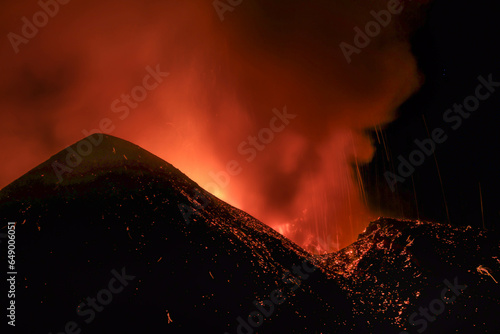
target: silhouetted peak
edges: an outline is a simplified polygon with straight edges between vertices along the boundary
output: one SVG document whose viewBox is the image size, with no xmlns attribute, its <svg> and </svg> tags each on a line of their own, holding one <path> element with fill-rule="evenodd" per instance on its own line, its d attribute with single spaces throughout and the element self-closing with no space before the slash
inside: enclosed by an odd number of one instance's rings
<svg viewBox="0 0 500 334">
<path fill-rule="evenodd" d="M 34 181 L 38 183 L 58 185 L 67 185 L 84 181 L 112 171 L 123 173 L 136 170 L 143 172 L 167 171 L 184 175 L 167 162 L 142 148 L 126 140 L 113 136 L 101 133 L 95 133 L 65 148 L 15 181 L 8 185 L 4 190 L 29 184 Z"/>
</svg>

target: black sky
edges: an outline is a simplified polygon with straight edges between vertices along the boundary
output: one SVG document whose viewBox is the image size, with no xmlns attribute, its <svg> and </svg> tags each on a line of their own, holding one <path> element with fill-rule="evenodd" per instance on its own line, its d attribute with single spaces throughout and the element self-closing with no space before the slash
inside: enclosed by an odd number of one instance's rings
<svg viewBox="0 0 500 334">
<path fill-rule="evenodd" d="M 424 26 L 415 33 L 412 39 L 412 50 L 418 62 L 419 69 L 425 75 L 425 83 L 417 93 L 399 108 L 399 117 L 385 129 L 387 147 L 392 161 L 388 162 L 383 144 L 377 144 L 375 159 L 364 168 L 365 180 L 373 207 L 384 209 L 398 216 L 426 219 L 446 223 L 448 219 L 445 206 L 445 198 L 449 213 L 449 221 L 453 224 L 482 227 L 479 182 L 481 186 L 486 228 L 498 227 L 500 217 L 498 188 L 499 154 L 499 142 L 498 115 L 500 103 L 500 88 L 481 104 L 455 131 L 443 119 L 443 114 L 456 103 L 462 103 L 466 97 L 474 93 L 480 75 L 486 78 L 491 74 L 494 81 L 500 82 L 500 51 L 498 44 L 499 21 L 495 3 L 488 1 L 452 1 L 445 0 L 434 2 L 430 8 Z M 443 185 L 442 190 L 434 156 L 427 157 L 423 165 L 416 167 L 415 172 L 404 183 L 398 183 L 396 192 L 392 193 L 384 177 L 384 172 L 398 166 L 397 156 L 401 155 L 407 159 L 415 147 L 414 140 L 427 138 L 427 132 L 423 120 L 424 116 L 429 130 L 442 127 L 448 136 L 445 142 L 437 145 L 435 153 Z M 416 207 L 414 189 L 418 205 L 418 213 Z"/>
</svg>

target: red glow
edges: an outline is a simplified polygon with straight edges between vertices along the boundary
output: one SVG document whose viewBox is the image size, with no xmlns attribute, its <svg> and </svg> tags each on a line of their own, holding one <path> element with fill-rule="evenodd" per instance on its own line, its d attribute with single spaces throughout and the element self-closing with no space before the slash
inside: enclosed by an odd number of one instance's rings
<svg viewBox="0 0 500 334">
<path fill-rule="evenodd" d="M 0 134 L 3 155 L 17 158 L 4 160 L 0 168 L 0 187 L 4 186 L 53 154 L 83 137 L 82 130 L 98 129 L 100 120 L 108 117 L 115 126 L 111 134 L 133 142 L 173 164 L 203 187 L 214 180 L 208 174 L 226 170 L 228 161 L 236 160 L 242 169 L 240 174 L 232 176 L 228 185 L 214 190 L 216 196 L 250 213 L 304 246 L 314 244 L 320 236 L 329 251 L 345 246 L 354 240 L 374 215 L 367 208 L 351 166 L 371 160 L 373 147 L 363 130 L 392 121 L 394 109 L 418 86 L 416 65 L 405 41 L 406 35 L 392 24 L 355 58 L 353 64 L 347 64 L 338 46 L 341 41 L 352 42 L 354 26 L 368 22 L 370 9 L 384 9 L 386 2 L 367 2 L 363 5 L 277 1 L 271 4 L 267 1 L 243 2 L 221 22 L 210 1 L 116 1 L 71 2 L 61 7 L 58 14 L 15 54 L 8 40 L 4 39 L 0 64 L 2 75 Z M 269 125 L 273 108 L 281 109 L 286 105 L 290 113 L 298 115 L 249 163 L 238 151 L 238 145 Z M 142 83 L 148 66 L 155 67 L 171 74 L 123 119 L 111 109 L 112 102 Z M 41 8 L 32 0 L 1 4 L 1 31 L 5 37 L 10 31 L 20 33 L 23 15 L 30 17 Z"/>
</svg>

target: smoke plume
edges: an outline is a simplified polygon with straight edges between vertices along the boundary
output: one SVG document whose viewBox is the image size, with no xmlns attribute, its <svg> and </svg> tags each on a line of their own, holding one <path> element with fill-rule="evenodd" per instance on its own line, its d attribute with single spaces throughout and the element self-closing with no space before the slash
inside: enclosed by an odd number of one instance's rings
<svg viewBox="0 0 500 334">
<path fill-rule="evenodd" d="M 367 23 L 375 20 L 373 12 L 387 11 L 390 1 L 300 1 L 270 0 L 218 1 L 120 1 L 116 0 L 60 1 L 23 1 L 1 3 L 0 28 L 2 34 L 0 94 L 1 107 L 0 132 L 2 163 L 0 167 L 0 188 L 6 185 L 52 155 L 83 137 L 85 131 L 99 131 L 101 119 L 111 119 L 113 127 L 111 134 L 133 142 L 168 161 L 219 197 L 248 212 L 306 247 L 333 250 L 351 243 L 376 213 L 369 212 L 363 197 L 363 190 L 356 167 L 371 160 L 374 147 L 366 131 L 390 122 L 395 116 L 397 107 L 417 89 L 421 81 L 410 49 L 409 37 L 421 18 L 421 3 L 401 2 L 401 13 L 391 15 L 388 25 L 379 24 L 380 33 L 371 30 L 367 47 L 359 48 L 355 45 L 356 27 L 364 32 Z M 128 104 L 121 99 L 143 83 L 148 69 L 169 72 L 143 100 Z M 45 17 L 35 14 L 48 7 L 53 13 L 32 38 L 25 38 L 22 31 L 26 21 L 42 24 Z M 358 49 L 347 58 L 340 45 L 344 42 Z M 272 120 L 285 111 L 294 118 Z M 257 146 L 251 143 L 251 137 L 257 138 Z"/>
</svg>

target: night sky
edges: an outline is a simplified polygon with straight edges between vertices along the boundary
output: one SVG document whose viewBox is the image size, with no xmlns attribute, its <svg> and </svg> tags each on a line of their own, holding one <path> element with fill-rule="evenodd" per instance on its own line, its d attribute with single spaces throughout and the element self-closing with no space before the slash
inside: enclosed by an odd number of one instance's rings
<svg viewBox="0 0 500 334">
<path fill-rule="evenodd" d="M 412 36 L 412 50 L 418 61 L 419 68 L 425 76 L 425 82 L 419 91 L 399 108 L 397 119 L 386 127 L 386 144 L 393 160 L 388 162 L 383 144 L 378 144 L 375 158 L 364 169 L 373 206 L 382 208 L 397 216 L 426 219 L 439 222 L 482 227 L 481 203 L 479 183 L 481 187 L 484 216 L 484 225 L 487 229 L 498 228 L 500 215 L 499 206 L 498 182 L 499 160 L 498 156 L 500 139 L 498 128 L 500 97 L 497 91 L 480 103 L 478 109 L 470 113 L 468 118 L 447 123 L 442 119 L 447 109 L 452 108 L 454 103 L 462 104 L 465 98 L 474 94 L 480 74 L 486 79 L 491 73 L 493 81 L 500 82 L 500 50 L 496 41 L 500 26 L 494 5 L 487 1 L 468 2 L 462 1 L 435 1 L 429 10 L 425 24 Z M 403 183 L 398 182 L 396 192 L 392 193 L 383 173 L 397 167 L 399 154 L 407 159 L 416 146 L 412 141 L 428 138 L 424 122 L 424 116 L 429 130 L 442 127 L 448 136 L 445 142 L 436 146 L 435 156 L 441 176 L 443 189 L 439 180 L 438 170 L 433 156 L 426 157 L 425 162 L 412 173 L 415 188 L 410 177 Z M 449 219 L 446 213 L 445 198 L 449 213 Z M 414 190 L 418 205 L 417 213 Z"/>
</svg>

